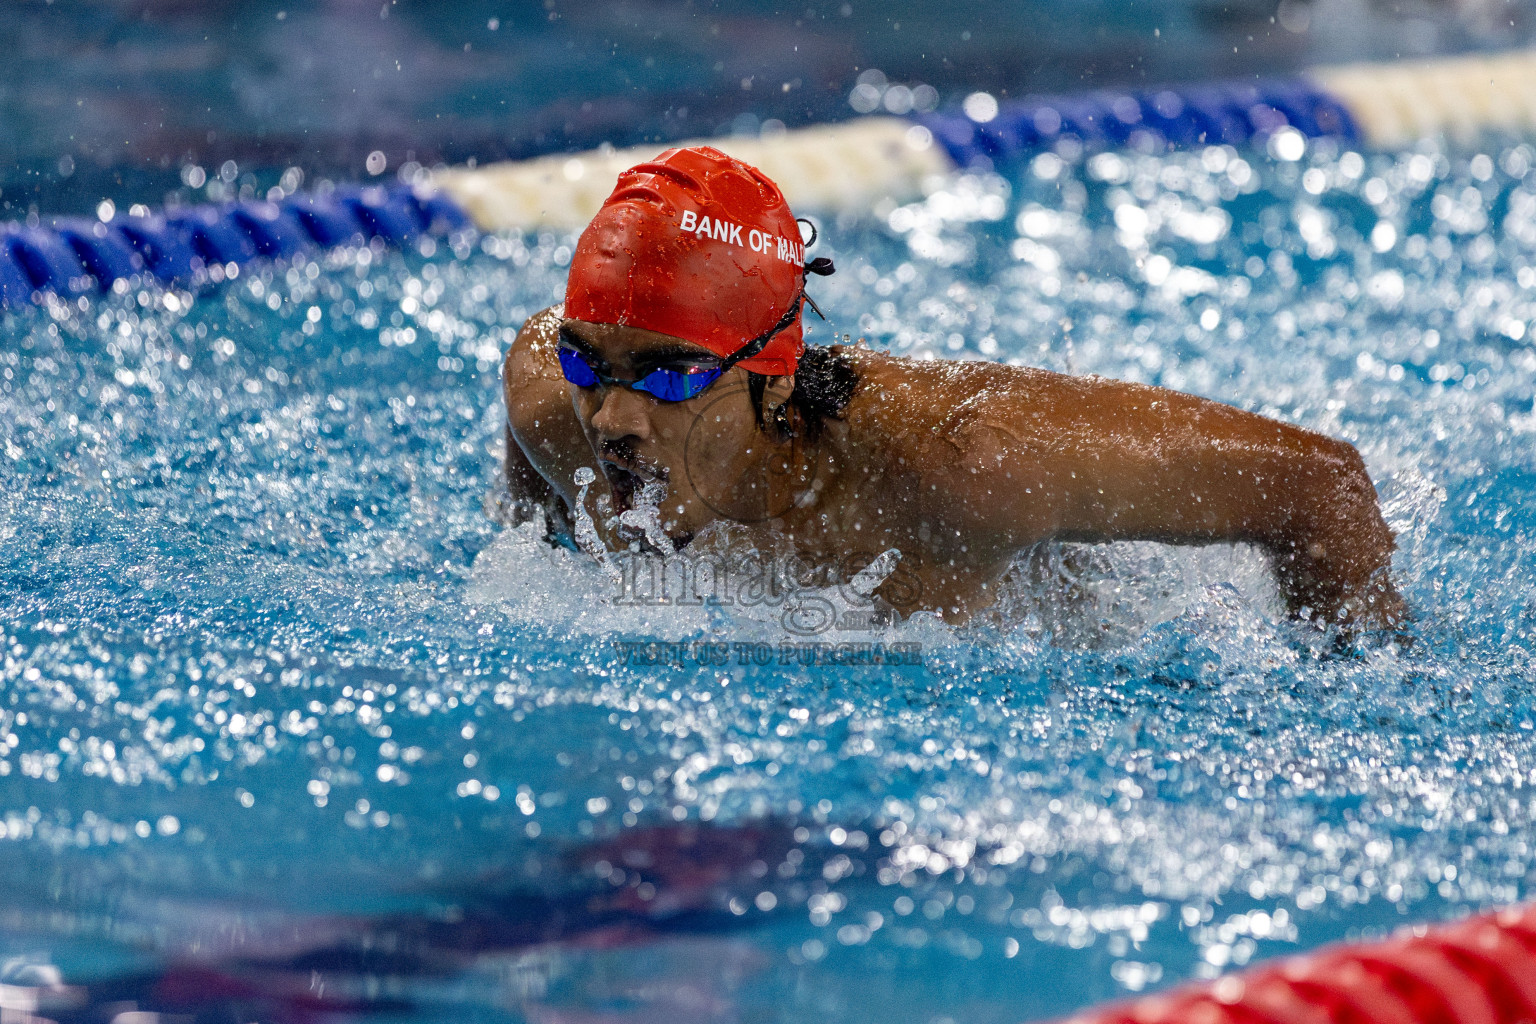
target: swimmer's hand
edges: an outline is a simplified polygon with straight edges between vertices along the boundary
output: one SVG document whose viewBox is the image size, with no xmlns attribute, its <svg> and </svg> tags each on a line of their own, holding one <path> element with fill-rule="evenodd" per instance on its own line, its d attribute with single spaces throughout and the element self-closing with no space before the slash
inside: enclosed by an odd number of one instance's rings
<svg viewBox="0 0 1536 1024">
<path fill-rule="evenodd" d="M 1292 614 L 1324 624 L 1336 623 L 1348 628 L 1399 628 L 1407 625 L 1407 610 L 1390 577 L 1391 554 L 1396 544 L 1381 515 L 1374 487 L 1357 452 L 1350 446 L 1331 442 L 1343 450 L 1318 454 L 1315 464 L 1299 472 L 1301 494 L 1291 499 L 1291 514 L 1278 535 L 1266 543 L 1282 590 Z"/>
<path fill-rule="evenodd" d="M 531 521 L 542 520 L 554 496 L 549 484 L 534 470 L 527 457 L 508 429 L 506 435 L 504 470 L 505 489 L 498 504 L 501 520 L 512 526 L 519 526 Z"/>
</svg>

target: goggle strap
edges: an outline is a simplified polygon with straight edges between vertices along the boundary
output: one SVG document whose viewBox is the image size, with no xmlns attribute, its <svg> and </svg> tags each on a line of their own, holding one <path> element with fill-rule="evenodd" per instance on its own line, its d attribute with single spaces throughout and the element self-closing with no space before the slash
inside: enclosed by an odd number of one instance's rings
<svg viewBox="0 0 1536 1024">
<path fill-rule="evenodd" d="M 722 370 L 727 370 L 743 360 L 754 357 L 762 351 L 775 336 L 793 323 L 798 313 L 801 302 L 805 297 L 803 287 L 776 324 L 767 331 L 751 341 L 722 361 L 721 366 Z"/>
<path fill-rule="evenodd" d="M 818 317 L 825 321 L 825 316 L 814 301 L 806 292 L 803 273 L 801 288 L 777 323 L 766 332 L 751 341 L 723 360 L 721 364 L 722 371 L 727 370 L 744 360 L 755 356 L 761 352 L 777 334 L 788 328 L 794 321 L 799 312 L 802 303 L 809 304 Z M 805 265 L 805 273 L 812 273 L 821 276 L 828 276 L 835 272 L 833 261 L 826 257 L 819 257 Z M 810 245 L 815 243 L 815 229 L 812 224 L 813 237 Z"/>
</svg>

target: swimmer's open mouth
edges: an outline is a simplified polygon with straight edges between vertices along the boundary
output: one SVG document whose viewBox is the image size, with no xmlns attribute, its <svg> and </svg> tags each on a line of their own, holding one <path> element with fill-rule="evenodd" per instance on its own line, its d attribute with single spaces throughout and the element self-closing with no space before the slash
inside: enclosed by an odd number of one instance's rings
<svg viewBox="0 0 1536 1024">
<path fill-rule="evenodd" d="M 621 514 L 633 508 L 635 493 L 647 483 L 656 480 L 665 480 L 667 475 L 665 471 L 656 471 L 638 463 L 622 465 L 604 458 L 600 463 L 613 495 L 614 513 Z"/>
</svg>

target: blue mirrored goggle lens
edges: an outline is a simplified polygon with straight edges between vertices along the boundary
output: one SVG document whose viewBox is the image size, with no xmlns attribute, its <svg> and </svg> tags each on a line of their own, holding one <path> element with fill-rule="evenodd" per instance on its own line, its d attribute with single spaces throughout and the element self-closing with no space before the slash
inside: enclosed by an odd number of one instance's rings
<svg viewBox="0 0 1536 1024">
<path fill-rule="evenodd" d="M 652 372 L 633 385 L 635 389 L 651 394 L 662 401 L 679 402 L 696 396 L 721 376 L 722 371 L 716 367 L 685 372 L 668 369 L 659 369 Z"/>
<path fill-rule="evenodd" d="M 560 348 L 558 353 L 563 375 L 567 381 L 579 387 L 587 388 L 596 386 L 600 381 L 596 372 L 577 351 L 567 348 Z"/>
<path fill-rule="evenodd" d="M 720 377 L 723 371 L 718 368 L 703 368 L 687 371 L 662 368 L 653 371 L 640 380 L 626 385 L 651 395 L 662 401 L 677 402 L 686 400 L 699 394 Z M 563 375 L 568 382 L 583 388 L 594 387 L 605 381 L 577 350 L 561 347 L 558 352 Z M 609 379 L 609 383 L 626 383 Z"/>
</svg>

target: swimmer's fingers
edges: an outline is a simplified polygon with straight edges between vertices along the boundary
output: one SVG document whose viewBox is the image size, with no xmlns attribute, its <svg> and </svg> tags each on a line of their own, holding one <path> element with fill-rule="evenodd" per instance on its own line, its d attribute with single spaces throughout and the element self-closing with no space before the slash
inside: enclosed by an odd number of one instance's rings
<svg viewBox="0 0 1536 1024">
<path fill-rule="evenodd" d="M 508 425 L 505 430 L 504 476 L 505 486 L 504 496 L 500 502 L 502 515 L 498 518 L 514 526 L 542 518 L 555 496 L 549 484 L 535 469 Z"/>
<path fill-rule="evenodd" d="M 1407 637 L 1416 622 L 1404 603 L 1393 595 L 1394 601 L 1371 600 L 1351 601 L 1345 605 L 1338 623 L 1349 632 L 1368 632 Z"/>
<path fill-rule="evenodd" d="M 1338 626 L 1337 641 L 1339 652 L 1354 651 L 1359 643 L 1366 642 L 1368 646 L 1388 639 L 1406 650 L 1418 644 L 1417 618 L 1395 588 L 1385 570 L 1376 572 L 1360 591 L 1344 599 L 1333 622 Z M 1327 625 L 1319 616 L 1318 625 Z"/>
<path fill-rule="evenodd" d="M 1406 604 L 1392 582 L 1389 569 L 1385 565 L 1372 573 L 1364 586 L 1347 600 L 1346 609 L 1350 618 L 1369 628 L 1400 631 L 1412 626 L 1412 616 Z"/>
<path fill-rule="evenodd" d="M 483 508 L 486 515 L 496 523 L 508 527 L 519 527 L 539 518 L 541 511 L 535 503 L 514 498 L 503 490 L 498 490 L 487 495 Z"/>
</svg>

